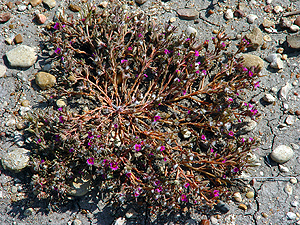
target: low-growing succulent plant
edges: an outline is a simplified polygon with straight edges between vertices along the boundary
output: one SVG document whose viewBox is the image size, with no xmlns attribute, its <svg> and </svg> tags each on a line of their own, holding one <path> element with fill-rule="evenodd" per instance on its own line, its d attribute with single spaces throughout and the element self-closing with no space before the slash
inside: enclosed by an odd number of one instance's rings
<svg viewBox="0 0 300 225">
<path fill-rule="evenodd" d="M 227 196 L 228 186 L 235 177 L 248 167 L 247 155 L 257 142 L 254 138 L 246 139 L 238 135 L 235 125 L 249 117 L 255 120 L 259 115 L 254 106 L 242 100 L 243 92 L 255 88 L 258 71 L 254 68 L 245 68 L 237 55 L 247 49 L 249 43 L 242 38 L 236 53 L 228 53 L 227 49 L 230 42 L 227 36 L 221 31 L 211 40 L 199 41 L 195 36 L 176 33 L 176 28 L 169 24 L 161 28 L 141 13 L 135 15 L 118 6 L 111 9 L 99 9 L 88 5 L 80 19 L 60 17 L 47 32 L 49 39 L 46 45 L 54 50 L 52 57 L 57 63 L 50 72 L 56 75 L 58 83 L 54 88 L 44 92 L 50 103 L 49 108 L 33 113 L 30 117 L 31 125 L 29 130 L 35 135 L 31 164 L 33 173 L 32 184 L 35 193 L 39 198 L 64 199 L 70 194 L 71 185 L 74 179 L 88 175 L 100 190 L 109 189 L 115 195 L 115 201 L 123 202 L 126 197 L 148 202 L 159 209 L 177 207 L 188 204 L 204 204 L 213 205 L 217 199 Z M 58 108 L 54 104 L 57 99 L 65 99 L 67 107 Z"/>
</svg>

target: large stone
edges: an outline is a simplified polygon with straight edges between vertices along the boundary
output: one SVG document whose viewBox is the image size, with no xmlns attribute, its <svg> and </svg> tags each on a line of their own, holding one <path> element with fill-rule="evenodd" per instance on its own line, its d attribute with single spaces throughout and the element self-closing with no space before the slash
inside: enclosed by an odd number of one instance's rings
<svg viewBox="0 0 300 225">
<path fill-rule="evenodd" d="M 55 76 L 52 75 L 48 73 L 44 72 L 39 72 L 38 74 L 37 72 L 36 78 L 35 80 L 37 85 L 43 90 L 50 88 L 54 86 L 56 82 L 56 80 Z"/>
<path fill-rule="evenodd" d="M 8 153 L 1 159 L 2 163 L 4 169 L 8 169 L 15 172 L 19 172 L 27 166 L 29 162 L 29 155 L 30 151 L 27 150 L 22 148 L 18 148 Z"/>
<path fill-rule="evenodd" d="M 29 3 L 34 7 L 42 3 L 42 0 L 29 0 Z"/>
<path fill-rule="evenodd" d="M 3 12 L 5 13 L 1 13 L 0 16 L 0 23 L 4 23 L 8 21 L 12 16 L 11 13 L 7 12 Z"/>
<path fill-rule="evenodd" d="M 82 196 L 86 194 L 87 194 L 90 189 L 91 181 L 91 177 L 88 175 L 87 175 L 80 178 L 75 178 L 70 187 L 70 190 L 68 192 L 69 195 L 76 196 Z"/>
<path fill-rule="evenodd" d="M 246 38 L 250 43 L 252 47 L 252 48 L 257 49 L 261 44 L 262 46 L 263 40 L 263 34 L 261 30 L 257 27 L 254 27 L 252 31 L 246 34 Z"/>
<path fill-rule="evenodd" d="M 56 5 L 56 1 L 54 0 L 43 0 L 43 3 L 47 5 L 50 9 L 55 7 Z"/>
<path fill-rule="evenodd" d="M 179 9 L 177 10 L 177 14 L 178 14 L 180 18 L 188 20 L 193 20 L 198 18 L 199 16 L 199 15 L 198 11 L 192 8 L 186 8 L 184 9 Z"/>
<path fill-rule="evenodd" d="M 271 159 L 276 162 L 282 164 L 288 161 L 293 157 L 294 153 L 293 149 L 285 145 L 280 145 L 274 149 L 270 155 Z"/>
<path fill-rule="evenodd" d="M 28 46 L 24 45 L 21 45 L 13 49 L 6 53 L 6 56 L 9 62 L 10 66 L 15 67 L 29 67 L 33 65 L 36 61 L 37 60 L 37 56 L 34 49 Z"/>
<path fill-rule="evenodd" d="M 264 62 L 263 59 L 262 59 L 258 56 L 250 54 L 243 54 L 242 57 L 243 60 L 242 61 L 243 64 L 246 68 L 251 69 L 253 67 L 257 67 L 259 70 L 260 71 L 262 70 L 264 66 Z"/>
<path fill-rule="evenodd" d="M 288 35 L 286 38 L 288 44 L 290 48 L 299 49 L 300 47 L 300 34 L 297 34 L 293 35 Z"/>
</svg>

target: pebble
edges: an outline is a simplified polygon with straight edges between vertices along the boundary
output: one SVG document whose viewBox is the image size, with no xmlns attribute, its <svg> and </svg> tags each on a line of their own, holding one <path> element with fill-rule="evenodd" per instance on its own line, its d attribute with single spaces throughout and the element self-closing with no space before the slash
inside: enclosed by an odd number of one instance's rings
<svg viewBox="0 0 300 225">
<path fill-rule="evenodd" d="M 225 19 L 229 20 L 233 18 L 234 15 L 232 9 L 227 9 L 224 14 Z"/>
<path fill-rule="evenodd" d="M 268 5 L 272 3 L 272 0 L 267 0 L 266 2 Z"/>
<path fill-rule="evenodd" d="M 281 17 L 280 21 L 279 22 L 280 27 L 283 28 L 289 28 L 292 24 L 292 22 L 288 19 L 284 17 Z"/>
<path fill-rule="evenodd" d="M 106 1 L 104 1 L 100 3 L 99 6 L 103 8 L 107 8 L 108 4 L 108 2 Z"/>
<path fill-rule="evenodd" d="M 18 130 L 21 130 L 26 128 L 26 123 L 23 121 L 21 121 L 17 123 L 16 126 Z"/>
<path fill-rule="evenodd" d="M 298 201 L 295 201 L 291 202 L 291 204 L 293 207 L 297 207 L 299 204 L 299 202 Z"/>
<path fill-rule="evenodd" d="M 120 217 L 115 221 L 114 225 L 125 225 L 126 223 L 126 219 L 122 217 Z"/>
<path fill-rule="evenodd" d="M 210 221 L 206 219 L 202 219 L 200 222 L 200 225 L 210 225 Z M 191 225 L 191 224 L 195 224 L 195 221 L 193 220 L 189 220 L 192 222 L 188 222 L 188 220 L 186 224 Z"/>
<path fill-rule="evenodd" d="M 255 20 L 258 19 L 257 15 L 251 14 L 250 14 L 245 18 L 247 18 L 247 22 L 251 24 L 254 23 Z"/>
<path fill-rule="evenodd" d="M 237 207 L 246 211 L 247 210 L 247 206 L 244 204 L 242 203 Z"/>
<path fill-rule="evenodd" d="M 240 126 L 241 126 L 239 130 L 239 134 L 244 134 L 249 132 L 253 130 L 254 130 L 257 125 L 257 122 L 253 120 L 250 119 L 252 118 L 247 117 L 241 124 L 240 122 Z"/>
<path fill-rule="evenodd" d="M 271 39 L 270 35 L 264 35 L 263 37 L 264 41 L 265 41 L 269 42 L 272 41 L 272 37 Z"/>
<path fill-rule="evenodd" d="M 293 87 L 290 83 L 286 83 L 286 85 L 282 87 L 279 93 L 280 98 L 283 98 L 281 99 L 286 100 L 287 98 L 287 96 L 289 92 L 292 88 Z"/>
<path fill-rule="evenodd" d="M 11 2 L 7 2 L 6 5 L 9 9 L 12 9 L 14 6 L 15 5 Z"/>
<path fill-rule="evenodd" d="M 186 32 L 188 36 L 192 34 L 198 35 L 197 34 L 197 30 L 194 28 L 189 26 L 186 30 Z"/>
<path fill-rule="evenodd" d="M 177 18 L 173 17 L 171 18 L 170 18 L 169 22 L 172 23 L 176 21 L 176 19 Z"/>
<path fill-rule="evenodd" d="M 267 216 L 269 215 L 263 212 L 260 214 L 265 218 L 269 217 Z"/>
<path fill-rule="evenodd" d="M 125 215 L 127 219 L 135 218 L 137 215 L 136 211 L 132 208 L 130 208 L 126 213 Z"/>
<path fill-rule="evenodd" d="M 15 67 L 29 67 L 33 65 L 36 61 L 37 60 L 37 56 L 34 49 L 26 45 L 19 45 L 19 46 L 13 49 L 6 53 L 7 58 L 9 62 L 10 66 Z"/>
<path fill-rule="evenodd" d="M 275 22 L 265 18 L 263 21 L 262 25 L 264 28 L 268 28 L 273 27 L 275 26 Z"/>
<path fill-rule="evenodd" d="M 45 15 L 41 14 L 36 14 L 35 18 L 38 23 L 40 24 L 44 24 L 46 22 L 47 18 Z"/>
<path fill-rule="evenodd" d="M 296 117 L 292 115 L 288 115 L 285 121 L 287 123 L 285 124 L 292 125 L 295 123 L 296 119 Z"/>
<path fill-rule="evenodd" d="M 296 150 L 300 149 L 300 146 L 294 143 L 291 143 L 292 148 L 295 150 Z"/>
<path fill-rule="evenodd" d="M 70 10 L 74 12 L 78 12 L 81 11 L 81 7 L 79 7 L 79 6 L 74 4 L 70 4 L 69 7 Z"/>
<path fill-rule="evenodd" d="M 267 5 L 264 7 L 264 11 L 267 13 L 271 12 L 272 10 L 272 6 L 271 5 Z"/>
<path fill-rule="evenodd" d="M 296 20 L 294 22 L 295 25 L 300 26 L 300 16 L 297 16 Z"/>
<path fill-rule="evenodd" d="M 26 216 L 28 216 L 32 215 L 34 211 L 33 208 L 27 208 L 24 212 L 23 214 Z"/>
<path fill-rule="evenodd" d="M 42 0 L 29 0 L 29 3 L 34 7 L 42 3 Z"/>
<path fill-rule="evenodd" d="M 72 221 L 72 225 L 81 225 L 82 223 L 83 222 L 78 219 L 76 219 Z"/>
<path fill-rule="evenodd" d="M 43 0 L 43 3 L 47 5 L 50 9 L 55 7 L 56 5 L 56 1 L 54 0 Z"/>
<path fill-rule="evenodd" d="M 14 39 L 15 43 L 18 44 L 22 43 L 23 42 L 23 38 L 21 34 L 17 34 Z"/>
<path fill-rule="evenodd" d="M 13 43 L 13 37 L 9 37 L 5 39 L 5 42 L 10 45 L 14 44 Z"/>
<path fill-rule="evenodd" d="M 25 5 L 18 5 L 18 11 L 22 12 L 26 10 L 27 8 L 27 6 Z"/>
<path fill-rule="evenodd" d="M 280 145 L 274 149 L 270 155 L 271 159 L 276 162 L 282 164 L 288 161 L 293 157 L 294 153 L 293 149 L 285 145 Z"/>
<path fill-rule="evenodd" d="M 300 27 L 296 25 L 291 25 L 289 28 L 291 32 L 298 32 L 300 29 Z"/>
<path fill-rule="evenodd" d="M 216 217 L 212 216 L 210 218 L 212 224 L 215 225 L 219 224 L 218 221 L 218 219 Z"/>
<path fill-rule="evenodd" d="M 17 193 L 18 192 L 18 188 L 16 186 L 12 186 L 11 189 L 12 194 L 13 193 Z"/>
<path fill-rule="evenodd" d="M 216 210 L 217 208 L 220 212 L 225 214 L 226 213 L 230 210 L 229 206 L 224 202 L 223 201 L 219 201 L 215 207 L 216 207 Z"/>
<path fill-rule="evenodd" d="M 268 93 L 265 93 L 263 97 L 263 100 L 267 102 L 268 103 L 272 103 L 276 101 L 276 98 L 272 95 Z"/>
<path fill-rule="evenodd" d="M 282 54 L 281 59 L 283 60 L 287 60 L 288 56 L 287 54 Z"/>
<path fill-rule="evenodd" d="M 257 27 L 254 27 L 252 31 L 246 34 L 246 36 L 245 36 L 251 44 L 252 46 L 252 48 L 257 49 L 261 44 L 262 46 L 263 40 L 263 34 L 261 30 Z"/>
<path fill-rule="evenodd" d="M 278 5 L 273 8 L 275 9 L 273 9 L 276 14 L 278 14 L 282 12 L 283 12 L 283 8 L 280 6 Z"/>
<path fill-rule="evenodd" d="M 30 151 L 27 150 L 22 148 L 18 148 L 10 152 L 5 154 L 3 158 L 1 159 L 4 169 L 8 169 L 14 172 L 19 172 L 27 166 L 29 162 L 29 155 Z"/>
<path fill-rule="evenodd" d="M 240 193 L 239 192 L 235 192 L 233 195 L 233 199 L 234 197 L 235 201 L 240 202 L 242 202 L 242 197 Z"/>
<path fill-rule="evenodd" d="M 246 197 L 249 199 L 254 197 L 254 192 L 250 191 L 246 193 Z"/>
<path fill-rule="evenodd" d="M 184 8 L 186 9 L 181 9 L 177 10 L 177 14 L 178 14 L 180 18 L 188 20 L 191 20 L 198 19 L 199 15 L 199 12 L 196 10 L 192 8 Z"/>
<path fill-rule="evenodd" d="M 30 101 L 28 100 L 23 100 L 22 99 L 21 104 L 23 107 L 28 107 L 30 105 Z"/>
<path fill-rule="evenodd" d="M 237 10 L 235 10 L 234 15 L 235 17 L 242 18 L 245 16 L 245 12 L 239 9 Z"/>
<path fill-rule="evenodd" d="M 270 68 L 271 67 L 275 69 L 283 69 L 283 61 L 281 60 L 281 56 L 278 54 L 275 53 L 271 54 L 265 58 L 270 64 Z"/>
<path fill-rule="evenodd" d="M 300 48 L 300 34 L 297 34 L 293 35 L 287 35 L 286 39 L 288 44 L 290 48 L 296 49 Z"/>
<path fill-rule="evenodd" d="M 1 65 L 0 63 L 0 78 L 5 76 L 5 75 L 7 68 L 5 65 Z"/>
<path fill-rule="evenodd" d="M 40 72 L 38 73 L 37 74 L 35 80 L 36 84 L 43 90 L 50 88 L 54 86 L 56 82 L 56 80 L 55 76 L 54 76 L 49 73 L 44 72 Z"/>
<path fill-rule="evenodd" d="M 259 70 L 260 71 L 263 69 L 264 65 L 264 61 L 258 56 L 250 54 L 243 54 L 242 56 L 243 60 L 242 62 L 245 67 L 249 69 L 251 69 L 253 67 L 257 67 Z"/>
<path fill-rule="evenodd" d="M 288 212 L 287 214 L 287 218 L 290 220 L 295 220 L 297 217 L 295 213 L 293 212 Z"/>
<path fill-rule="evenodd" d="M 88 193 L 90 188 L 91 182 L 91 177 L 87 175 L 84 176 L 86 177 L 77 178 L 73 181 L 69 191 L 68 190 L 68 194 L 72 195 L 73 196 L 83 196 Z"/>
<path fill-rule="evenodd" d="M 56 101 L 56 103 L 57 107 L 61 108 L 66 106 L 66 104 L 64 100 L 60 99 Z"/>
<path fill-rule="evenodd" d="M 292 195 L 293 191 L 292 186 L 291 186 L 288 184 L 286 184 L 285 191 L 287 194 Z"/>
<path fill-rule="evenodd" d="M 298 182 L 296 178 L 294 177 L 293 176 L 290 180 L 290 183 L 295 184 Z"/>
<path fill-rule="evenodd" d="M 279 164 L 278 169 L 279 167 L 280 172 L 286 173 L 290 172 L 289 168 Z"/>
<path fill-rule="evenodd" d="M 3 12 L 5 13 L 1 13 L 0 16 L 0 23 L 4 23 L 8 21 L 12 16 L 13 15 L 9 12 Z"/>
</svg>

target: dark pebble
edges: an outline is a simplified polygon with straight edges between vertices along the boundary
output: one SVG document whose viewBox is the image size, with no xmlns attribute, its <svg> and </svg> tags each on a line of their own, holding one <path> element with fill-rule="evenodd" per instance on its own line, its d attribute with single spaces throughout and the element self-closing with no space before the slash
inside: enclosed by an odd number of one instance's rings
<svg viewBox="0 0 300 225">
<path fill-rule="evenodd" d="M 245 12 L 243 12 L 243 11 L 238 9 L 238 10 L 235 11 L 234 14 L 235 17 L 241 18 L 245 16 Z"/>
<path fill-rule="evenodd" d="M 220 211 L 220 212 L 225 214 L 226 213 L 230 210 L 229 206 L 225 203 L 221 201 L 219 201 L 215 207 L 216 207 L 216 209 Z"/>
</svg>

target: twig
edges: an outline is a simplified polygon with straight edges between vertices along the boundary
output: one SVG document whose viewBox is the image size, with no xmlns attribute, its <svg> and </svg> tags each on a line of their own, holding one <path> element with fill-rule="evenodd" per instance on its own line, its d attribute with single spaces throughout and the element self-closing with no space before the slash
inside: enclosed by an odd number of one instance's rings
<svg viewBox="0 0 300 225">
<path fill-rule="evenodd" d="M 292 178 L 296 178 L 294 177 L 243 177 L 241 178 L 233 178 L 233 180 L 246 180 L 255 179 L 264 181 L 266 180 L 281 181 L 287 181 L 291 179 Z"/>
<path fill-rule="evenodd" d="M 300 10 L 296 10 L 298 11 L 288 12 L 283 14 L 282 16 L 285 17 L 295 15 L 300 14 Z"/>
</svg>

